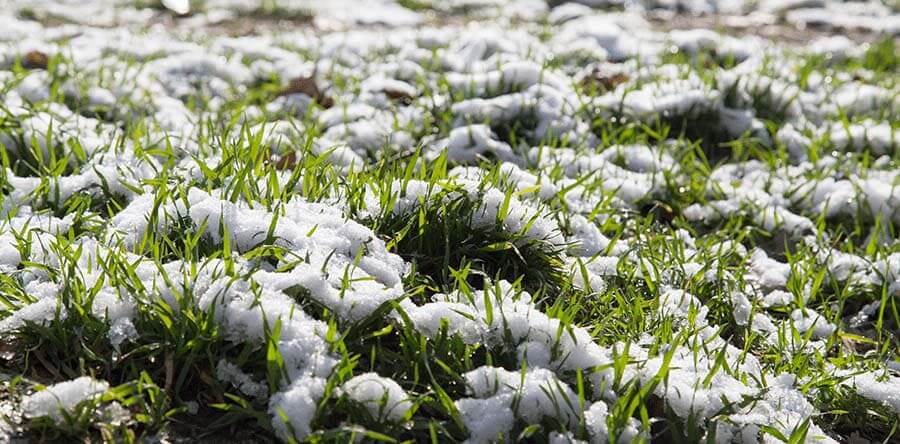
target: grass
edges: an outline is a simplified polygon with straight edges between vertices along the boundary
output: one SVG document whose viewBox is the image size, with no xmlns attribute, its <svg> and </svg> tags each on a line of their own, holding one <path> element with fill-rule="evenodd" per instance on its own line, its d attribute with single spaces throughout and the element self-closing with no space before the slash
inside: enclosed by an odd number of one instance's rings
<svg viewBox="0 0 900 444">
<path fill-rule="evenodd" d="M 133 97 L 108 110 L 91 106 L 87 90 L 137 86 L 110 73 L 140 71 L 164 54 L 143 62 L 105 58 L 99 68 L 79 66 L 63 52 L 50 58 L 46 70 L 28 70 L 17 60 L 0 79 L 0 91 L 9 96 L 29 76 L 44 75 L 49 97 L 32 103 L 9 100 L 0 109 L 3 205 L 1 226 L 0 323 L 0 370 L 13 376 L 0 400 L 16 407 L 33 391 L 84 375 L 107 381 L 113 388 L 66 411 L 62 419 L 9 417 L 21 437 L 41 442 L 133 442 L 173 435 L 187 439 L 418 442 L 463 442 L 471 433 L 458 401 L 472 394 L 465 374 L 488 365 L 524 374 L 535 368 L 523 353 L 526 343 L 549 343 L 547 368 L 578 396 L 574 424 L 552 414 L 530 422 L 517 413 L 502 439 L 549 443 L 551 432 L 570 433 L 573 438 L 602 440 L 582 413 L 594 402 L 605 402 L 609 413 L 602 421 L 610 440 L 629 435 L 636 441 L 697 442 L 709 439 L 761 402 L 777 375 L 794 374 L 798 393 L 816 410 L 787 428 L 766 424 L 758 432 L 786 442 L 803 442 L 816 427 L 833 437 L 897 440 L 900 420 L 896 410 L 858 394 L 835 369 L 877 371 L 900 358 L 900 313 L 892 279 L 839 277 L 818 252 L 825 247 L 875 263 L 897 253 L 894 200 L 886 213 L 865 205 L 861 179 L 889 176 L 897 168 L 898 149 L 877 160 L 870 147 L 842 152 L 826 134 L 806 127 L 808 161 L 803 167 L 773 136 L 792 119 L 785 107 L 800 99 L 780 97 L 771 87 L 736 86 L 721 93 L 723 105 L 751 111 L 759 125 L 738 135 L 728 130 L 716 109 L 644 118 L 619 107 L 597 107 L 597 97 L 671 80 L 663 69 L 607 90 L 585 88 L 577 93 L 582 105 L 572 112 L 596 141 L 528 137 L 542 117 L 532 109 L 508 123 L 491 125 L 496 137 L 522 153 L 535 144 L 549 151 L 570 147 L 582 159 L 617 145 L 643 145 L 671 160 L 653 179 L 650 194 L 624 199 L 629 183 L 604 169 L 572 173 L 569 165 L 522 158 L 521 168 L 539 178 L 536 186 L 504 176 L 496 159 L 480 159 L 478 180 L 459 180 L 459 164 L 429 143 L 448 134 L 456 120 L 449 105 L 471 97 L 450 90 L 439 49 L 432 49 L 412 84 L 428 99 L 387 106 L 364 118 L 413 135 L 414 146 L 360 151 L 364 164 L 342 165 L 321 149 L 324 107 L 314 104 L 304 114 L 266 109 L 286 80 L 276 76 L 229 88 L 225 100 L 200 85 L 184 97 L 195 130 L 189 144 L 168 130 L 151 105 Z M 261 337 L 234 337 L 224 306 L 204 300 L 209 280 L 246 291 L 253 311 L 271 295 L 258 276 L 319 267 L 313 274 L 341 296 L 368 284 L 385 286 L 374 240 L 403 260 L 399 295 L 358 319 L 346 319 L 319 295 L 311 277 L 276 289 L 291 301 L 287 316 L 262 315 Z M 281 434 L 275 423 L 290 414 L 216 376 L 220 361 L 231 363 L 274 396 L 298 377 L 285 350 L 292 320 L 301 313 L 319 323 L 316 335 L 335 364 L 321 376 L 323 388 L 309 416 L 310 433 Z M 885 39 L 842 61 L 785 50 L 746 77 L 779 79 L 807 93 L 816 75 L 831 76 L 837 85 L 856 77 L 896 93 L 896 41 Z M 191 209 L 190 189 L 220 192 L 220 200 L 265 211 L 272 223 L 250 248 L 237 248 L 235 221 L 207 220 L 201 225 L 185 214 L 164 214 L 166 207 Z M 361 231 L 322 240 L 329 223 L 314 224 L 305 237 L 324 243 L 304 251 L 328 251 L 324 259 L 296 254 L 299 247 L 275 235 L 298 201 L 340 209 L 341 216 L 359 222 Z M 675 356 L 680 349 L 707 364 L 693 389 L 714 390 L 720 377 L 755 388 L 737 401 L 724 400 L 713 412 L 682 414 L 668 388 L 677 387 L 690 361 Z M 386 421 L 340 389 L 347 380 L 370 371 L 398 382 L 412 404 L 400 421 Z M 720 87 L 720 72 L 742 66 L 732 55 L 703 51 L 694 55 L 667 52 L 658 60 L 711 91 Z M 322 75 L 331 96 L 354 102 L 371 66 L 394 57 L 388 47 L 362 53 L 359 67 L 336 62 Z M 783 288 L 792 299 L 784 306 L 765 307 L 761 298 L 770 291 L 749 259 L 756 247 L 792 270 Z M 830 217 L 809 204 L 815 183 L 856 177 L 854 208 Z M 153 197 L 148 229 L 132 246 L 118 240 L 111 222 L 139 195 Z M 755 188 L 813 224 L 807 239 L 760 217 L 769 204 L 748 192 L 754 171 L 764 176 Z M 510 282 L 517 302 L 528 292 L 533 308 L 560 326 L 548 338 L 517 330 L 522 307 L 505 300 L 499 282 Z M 604 364 L 570 367 L 559 353 L 580 330 L 609 355 Z M 445 319 L 436 332 L 423 332 L 416 310 L 449 294 L 463 295 L 453 310 L 462 320 Z M 611 243 L 593 256 L 576 257 L 573 215 L 581 214 Z M 104 290 L 131 304 L 134 333 L 116 343 L 115 306 L 98 309 Z M 796 309 L 811 309 L 837 328 L 820 339 L 791 318 Z M 72 113 L 39 133 L 26 130 L 28 119 L 62 105 Z M 273 150 L 263 129 L 275 119 L 285 119 L 299 131 Z M 671 290 L 684 290 L 698 301 L 676 315 L 666 303 Z M 56 298 L 53 312 L 12 323 L 42 297 Z M 692 207 L 720 203 L 732 198 L 735 206 L 699 220 L 691 216 Z M 561 58 L 546 60 L 546 67 L 573 78 L 581 62 Z M 503 195 L 495 220 L 477 222 L 492 190 Z M 864 116 L 898 129 L 891 103 Z M 461 321 L 485 326 L 492 340 L 455 333 Z M 88 141 L 104 123 L 115 128 L 115 135 L 95 149 Z M 645 173 L 621 156 L 610 161 L 626 178 Z M 748 168 L 729 183 L 716 180 L 718 172 L 734 165 Z M 533 237 L 531 229 L 547 223 L 564 241 Z M 290 42 L 278 47 L 308 59 L 317 49 Z M 864 120 L 838 112 L 824 120 L 847 127 Z M 339 277 L 325 270 L 346 249 L 348 260 Z M 59 128 L 78 116 L 97 119 L 64 134 Z M 100 178 L 67 194 L 59 191 L 94 172 Z M 522 387 L 507 404 L 514 410 L 530 399 Z M 750 294 L 748 320 L 737 309 L 737 296 Z M 865 306 L 876 307 L 866 322 L 851 321 Z M 278 2 L 266 2 L 265 19 L 280 15 Z M 775 324 L 769 333 L 752 322 L 764 318 Z M 429 9 L 429 2 L 406 1 L 410 9 Z M 416 194 L 410 184 L 425 183 L 428 192 Z M 547 24 L 533 25 L 551 39 Z M 794 180 L 781 190 L 782 176 Z"/>
</svg>

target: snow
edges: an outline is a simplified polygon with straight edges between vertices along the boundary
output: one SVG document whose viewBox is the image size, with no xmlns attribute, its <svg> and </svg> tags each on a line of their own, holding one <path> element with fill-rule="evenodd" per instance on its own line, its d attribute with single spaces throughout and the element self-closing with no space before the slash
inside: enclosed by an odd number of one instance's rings
<svg viewBox="0 0 900 444">
<path fill-rule="evenodd" d="M 190 2 L 187 0 L 162 0 L 162 5 L 171 10 L 175 13 L 181 15 L 187 14 L 190 10 Z"/>
<path fill-rule="evenodd" d="M 348 398 L 365 406 L 373 418 L 380 420 L 398 421 L 404 418 L 412 406 L 412 402 L 397 382 L 370 372 L 353 377 L 341 386 L 341 391 L 346 394 Z"/>
<path fill-rule="evenodd" d="M 570 219 L 569 224 L 573 234 L 569 239 L 577 243 L 569 249 L 574 255 L 584 257 L 590 257 L 605 252 L 610 246 L 613 241 L 603 234 L 595 224 L 589 221 L 584 216 L 576 215 Z M 613 247 L 613 254 L 622 252 L 621 246 L 617 245 Z"/>
<path fill-rule="evenodd" d="M 245 395 L 255 399 L 265 399 L 268 395 L 268 387 L 263 383 L 258 381 L 254 381 L 251 376 L 245 373 L 236 365 L 223 359 L 218 362 L 216 369 L 216 377 L 221 381 L 228 382 Z"/>
<path fill-rule="evenodd" d="M 713 362 L 706 356 L 695 357 L 695 353 L 685 347 L 674 351 L 667 380 L 655 389 L 655 393 L 664 399 L 673 412 L 683 419 L 692 416 L 703 418 L 711 417 L 726 407 L 739 402 L 746 396 L 752 393 L 751 389 L 724 371 L 713 372 Z M 643 374 L 647 377 L 658 374 L 663 362 L 662 356 L 648 361 Z"/>
<path fill-rule="evenodd" d="M 882 404 L 892 409 L 896 412 L 900 413 L 900 377 L 889 375 L 880 375 L 874 372 L 868 372 L 853 376 L 845 383 L 850 386 L 861 396 Z"/>
<path fill-rule="evenodd" d="M 489 127 L 481 124 L 457 127 L 453 129 L 447 138 L 432 142 L 432 152 L 435 158 L 440 150 L 446 150 L 448 159 L 458 162 L 475 162 L 480 156 L 489 153 L 502 160 L 515 161 L 517 158 L 508 144 L 495 139 Z"/>
<path fill-rule="evenodd" d="M 796 329 L 801 333 L 811 332 L 812 337 L 817 339 L 826 338 L 835 332 L 836 327 L 818 313 L 803 309 L 797 309 L 790 313 L 791 319 Z"/>
<path fill-rule="evenodd" d="M 498 189 L 494 188 L 487 190 L 481 197 L 481 204 L 472 215 L 472 227 L 489 227 L 498 222 L 502 225 L 502 229 L 509 233 L 520 233 L 525 240 L 543 241 L 553 245 L 559 245 L 562 241 L 562 237 L 559 232 L 558 226 L 551 220 L 540 213 L 540 208 L 536 208 L 513 196 L 509 197 Z"/>
<path fill-rule="evenodd" d="M 318 399 L 324 394 L 325 382 L 323 378 L 309 377 L 303 377 L 294 380 L 287 388 L 275 394 L 270 398 L 268 411 L 272 418 L 272 424 L 279 436 L 286 441 L 307 436 L 312 430 L 310 424 L 316 412 Z"/>
<path fill-rule="evenodd" d="M 30 418 L 47 417 L 59 424 L 65 420 L 64 411 L 71 415 L 82 402 L 93 400 L 108 390 L 109 386 L 108 382 L 96 380 L 88 376 L 84 376 L 49 386 L 42 390 L 28 396 L 22 400 L 22 411 L 25 416 Z"/>
<path fill-rule="evenodd" d="M 792 375 L 782 374 L 773 379 L 772 383 L 759 395 L 759 400 L 743 413 L 729 415 L 726 423 L 721 423 L 717 433 L 717 438 L 724 442 L 739 439 L 744 442 L 755 441 L 760 434 L 762 425 L 773 427 L 785 436 L 791 436 L 792 432 L 806 420 L 816 413 L 814 408 L 794 386 L 796 381 Z M 807 433 L 807 442 L 820 443 L 834 443 L 838 442 L 828 437 L 815 423 L 810 423 Z M 769 434 L 762 434 L 762 441 L 768 443 L 782 442 L 777 438 Z M 727 423 L 735 424 L 730 427 Z"/>
<path fill-rule="evenodd" d="M 55 319 L 61 320 L 66 318 L 66 311 L 58 306 L 58 302 L 53 298 L 44 298 L 25 306 L 17 310 L 7 317 L 0 321 L 0 332 L 5 333 L 10 333 L 20 329 L 30 323 L 35 323 L 39 325 L 47 325 Z"/>
<path fill-rule="evenodd" d="M 271 236 L 275 244 L 287 248 L 299 257 L 308 257 L 310 262 L 298 264 L 288 272 L 273 272 L 261 270 L 254 276 L 255 280 L 272 291 L 280 291 L 296 285 L 306 288 L 315 299 L 337 311 L 341 317 L 350 320 L 360 320 L 373 312 L 383 303 L 401 297 L 400 279 L 405 265 L 399 257 L 386 251 L 384 243 L 368 229 L 353 221 L 346 221 L 338 209 L 322 204 L 312 204 L 298 200 L 285 205 Z M 222 226 L 238 252 L 246 252 L 265 242 L 275 216 L 271 213 L 245 205 L 228 202 L 198 189 L 190 189 L 185 203 L 180 201 L 164 205 L 155 229 L 164 233 L 167 227 L 180 217 L 188 217 L 195 227 L 205 227 L 204 234 L 217 244 L 224 242 L 218 227 Z M 111 220 L 115 239 L 121 239 L 127 247 L 133 248 L 149 229 L 149 217 L 154 208 L 154 196 L 143 194 Z M 345 272 L 356 279 L 350 289 L 341 287 Z"/>
<path fill-rule="evenodd" d="M 760 249 L 755 249 L 751 255 L 749 267 L 750 275 L 755 282 L 764 287 L 771 288 L 784 288 L 791 274 L 791 269 L 789 264 L 782 263 L 768 257 L 764 250 Z"/>
<path fill-rule="evenodd" d="M 457 401 L 456 405 L 470 433 L 469 442 L 476 443 L 492 442 L 499 437 L 506 437 L 511 428 L 514 418 L 520 418 L 530 425 L 538 423 L 546 416 L 552 417 L 569 426 L 576 425 L 580 414 L 575 410 L 579 404 L 577 395 L 566 385 L 562 383 L 549 371 L 544 369 L 528 370 L 523 373 L 492 367 L 480 367 L 463 375 L 471 397 Z"/>
<path fill-rule="evenodd" d="M 136 338 L 138 334 L 133 323 L 133 318 L 135 310 L 135 304 L 130 296 L 121 296 L 106 288 L 101 290 L 98 294 L 94 296 L 92 311 L 94 315 L 101 319 L 105 319 L 110 323 L 109 338 L 112 345 L 118 350 L 124 341 Z"/>
<path fill-rule="evenodd" d="M 467 344 L 482 343 L 493 348 L 516 347 L 522 361 L 531 366 L 563 370 L 586 369 L 610 363 L 609 352 L 591 340 L 588 331 L 580 327 L 573 327 L 565 334 L 560 333 L 560 320 L 549 317 L 538 309 L 527 292 L 517 292 L 505 281 L 496 282 L 496 287 L 476 292 L 471 298 L 461 293 L 434 295 L 433 301 L 419 306 L 411 306 L 405 309 L 417 330 L 430 337 L 434 337 L 445 323 L 450 334 L 458 334 Z M 602 372 L 597 374 L 598 379 L 604 377 Z"/>
</svg>

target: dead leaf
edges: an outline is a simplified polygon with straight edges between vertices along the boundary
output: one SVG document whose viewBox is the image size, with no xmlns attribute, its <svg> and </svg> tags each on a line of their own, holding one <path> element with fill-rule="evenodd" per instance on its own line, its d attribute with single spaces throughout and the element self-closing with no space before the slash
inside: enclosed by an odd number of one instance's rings
<svg viewBox="0 0 900 444">
<path fill-rule="evenodd" d="M 855 354 L 860 354 L 873 349 L 877 345 L 877 341 L 867 336 L 874 336 L 874 332 L 868 334 L 857 334 L 849 332 L 840 332 L 839 335 L 842 345 L 847 352 Z"/>
<path fill-rule="evenodd" d="M 276 169 L 282 170 L 293 169 L 296 165 L 297 160 L 295 152 L 290 152 L 280 156 L 276 164 Z"/>
<path fill-rule="evenodd" d="M 45 370 L 51 374 L 52 374 L 55 379 L 60 380 L 65 379 L 55 365 L 49 362 L 40 350 L 34 350 L 33 354 L 37 359 Z"/>
<path fill-rule="evenodd" d="M 410 104 L 414 98 L 414 97 L 409 94 L 405 91 L 398 89 L 384 88 L 383 92 L 390 100 L 394 101 L 398 101 L 405 104 Z"/>
<path fill-rule="evenodd" d="M 613 89 L 617 86 L 628 81 L 629 77 L 625 72 L 602 65 L 595 65 L 590 72 L 583 76 L 580 82 L 581 87 L 587 89 L 595 87 L 602 91 L 608 91 Z"/>
<path fill-rule="evenodd" d="M 174 361 L 173 357 L 171 353 L 166 353 L 164 361 L 165 373 L 165 378 L 164 389 L 166 393 L 171 393 L 174 376 Z"/>
<path fill-rule="evenodd" d="M 29 69 L 47 69 L 49 63 L 49 59 L 48 55 L 42 52 L 36 50 L 32 50 L 25 54 L 22 60 L 22 64 L 24 68 Z"/>
<path fill-rule="evenodd" d="M 310 96 L 316 103 L 325 108 L 329 108 L 334 105 L 333 99 L 320 90 L 313 77 L 299 77 L 289 81 L 288 85 L 280 91 L 277 95 L 279 97 L 287 95 L 301 93 Z"/>
</svg>

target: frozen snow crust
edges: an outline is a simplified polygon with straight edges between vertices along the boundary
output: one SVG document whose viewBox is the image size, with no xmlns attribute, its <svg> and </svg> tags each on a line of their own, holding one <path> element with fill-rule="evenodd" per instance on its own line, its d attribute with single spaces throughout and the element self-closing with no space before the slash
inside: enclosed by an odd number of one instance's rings
<svg viewBox="0 0 900 444">
<path fill-rule="evenodd" d="M 0 439 L 166 439 L 173 417 L 193 432 L 292 441 L 356 440 L 583 442 L 846 442 L 852 439 L 895 439 L 900 417 L 900 241 L 900 98 L 896 9 L 876 2 L 505 2 L 501 1 L 335 2 L 212 0 L 203 2 L 159 2 L 0 1 L 0 143 L 3 147 L 0 221 L 0 368 L 24 380 L 8 386 L 12 428 L 0 428 Z M 870 44 L 828 35 L 801 47 L 700 29 L 658 31 L 645 18 L 664 9 L 742 17 L 752 23 L 814 24 L 869 33 Z M 255 20 L 273 25 L 249 36 L 229 37 L 222 31 Z"/>
</svg>

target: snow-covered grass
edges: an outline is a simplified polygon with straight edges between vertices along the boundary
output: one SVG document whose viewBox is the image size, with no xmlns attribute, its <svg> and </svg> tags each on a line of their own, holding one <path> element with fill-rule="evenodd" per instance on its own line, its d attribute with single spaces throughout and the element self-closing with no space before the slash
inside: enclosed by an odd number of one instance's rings
<svg viewBox="0 0 900 444">
<path fill-rule="evenodd" d="M 867 43 L 822 34 L 803 46 L 700 29 L 661 31 L 644 19 L 666 8 L 744 17 L 751 23 L 773 16 L 791 26 L 837 7 L 831 2 L 645 2 L 593 2 L 602 9 L 558 2 L 378 1 L 363 7 L 353 2 L 207 0 L 203 2 L 1 2 L 0 29 L 0 370 L 4 375 L 0 440 L 217 440 L 477 442 L 847 442 L 900 440 L 900 92 L 895 8 L 872 2 L 828 23 L 866 33 Z"/>
</svg>

